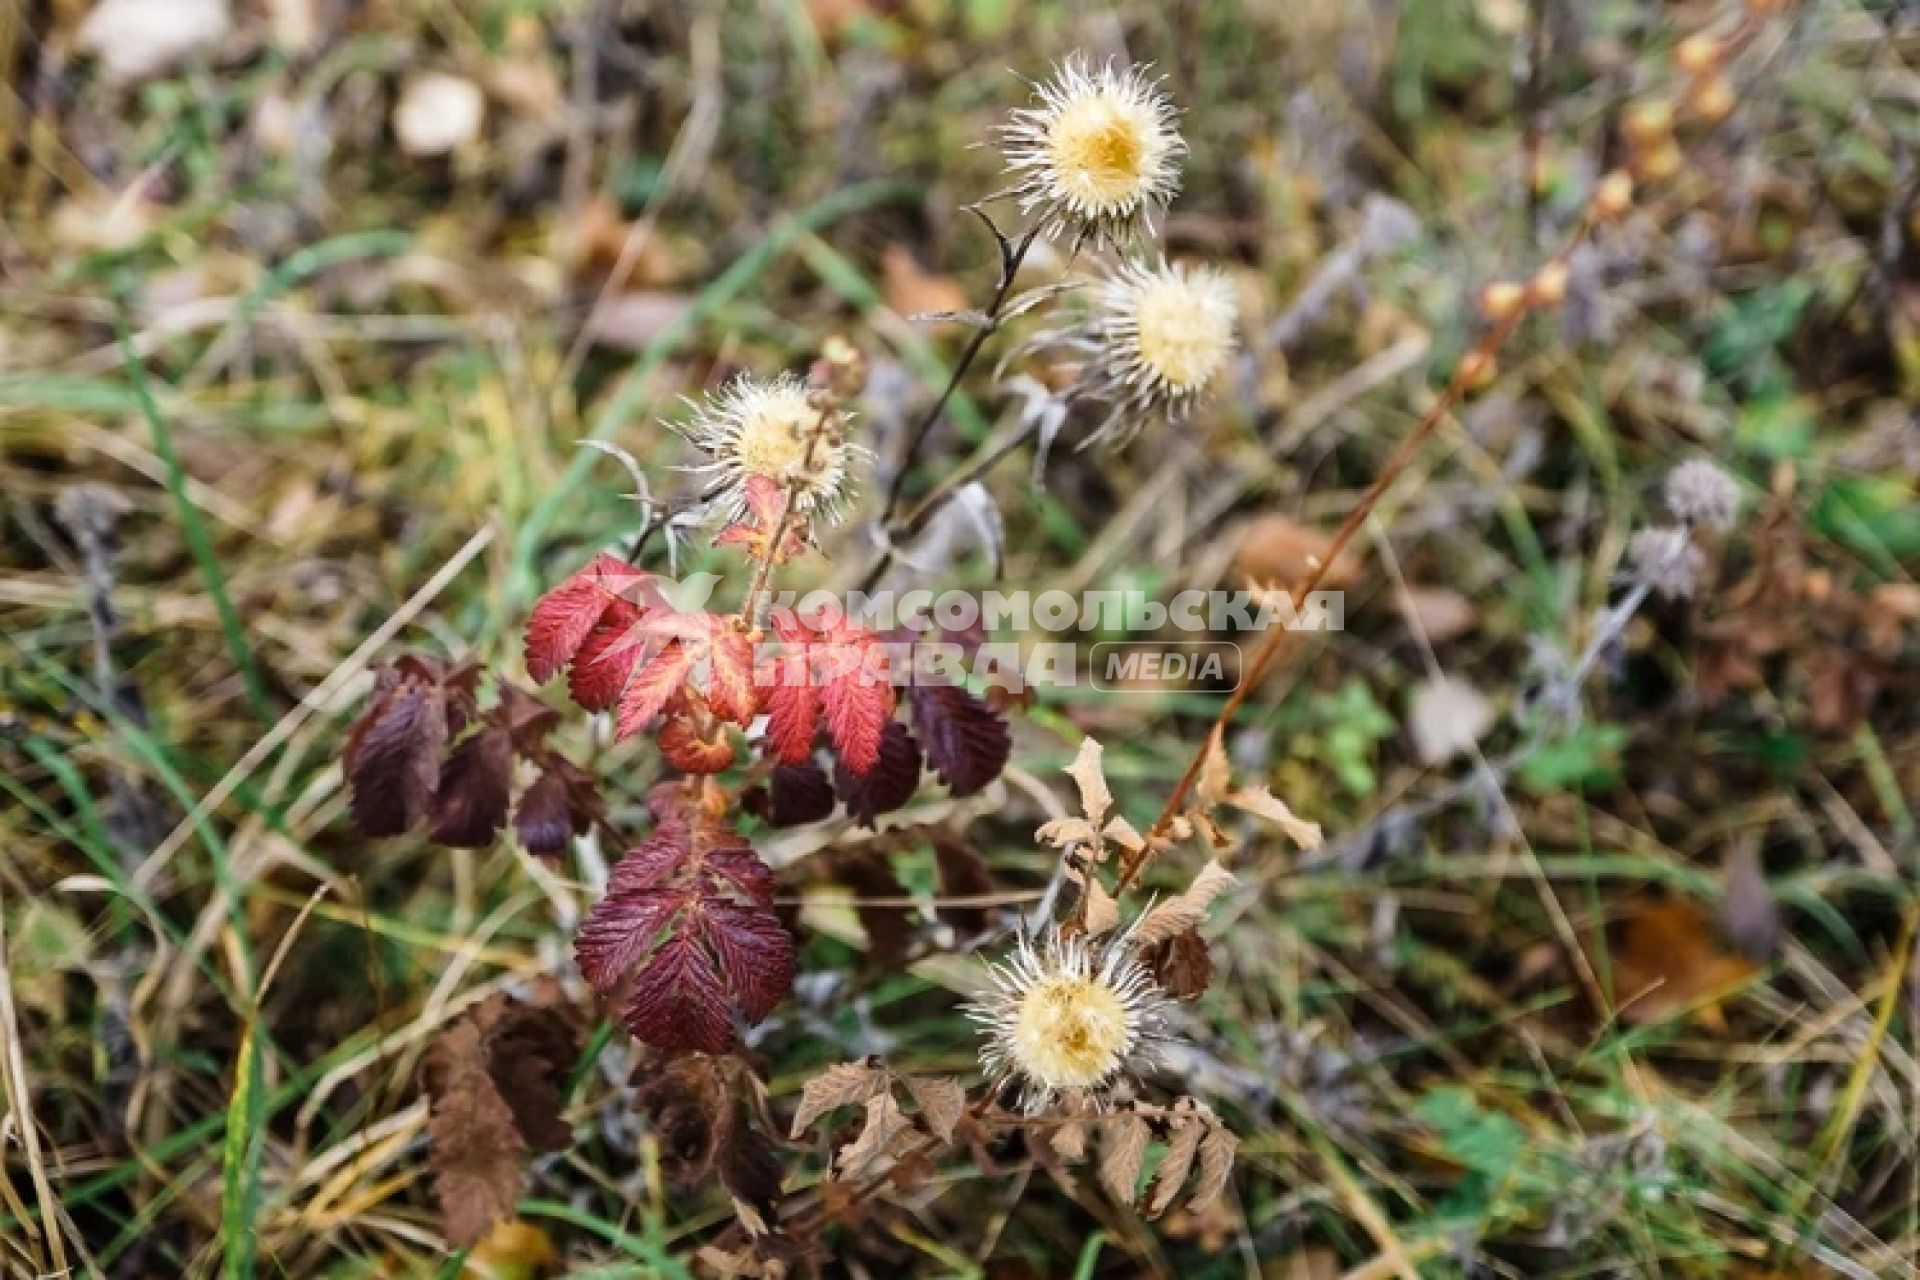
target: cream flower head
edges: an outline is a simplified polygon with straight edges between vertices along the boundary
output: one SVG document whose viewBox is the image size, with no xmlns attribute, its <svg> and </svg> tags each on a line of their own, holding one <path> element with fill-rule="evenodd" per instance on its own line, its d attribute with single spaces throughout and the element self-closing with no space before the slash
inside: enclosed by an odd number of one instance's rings
<svg viewBox="0 0 1920 1280">
<path fill-rule="evenodd" d="M 1175 127 L 1175 110 L 1145 68 L 1133 65 L 1119 72 L 1109 63 L 1095 72 L 1078 53 L 1059 65 L 1049 81 L 1035 86 L 1037 105 L 1015 111 L 1002 132 L 1004 156 L 1017 182 L 1014 192 L 1024 213 L 1036 217 L 1044 233 L 1056 237 L 1068 232 L 1110 243 L 1124 241 L 1170 202 L 1179 191 L 1178 161 L 1187 148 Z"/>
<path fill-rule="evenodd" d="M 989 1076 L 997 1081 L 1017 1078 L 1026 1110 L 1039 1113 L 1065 1092 L 1098 1092 L 1124 1074 L 1150 1066 L 1152 1043 L 1162 1037 L 1166 998 L 1124 937 L 1103 944 L 1081 935 L 1065 936 L 1055 926 L 1039 946 L 1024 938 L 1008 963 L 989 966 L 994 989 L 968 1006 L 968 1016 L 981 1027 L 986 1038 L 980 1057 Z"/>
<path fill-rule="evenodd" d="M 712 502 L 730 518 L 737 518 L 747 510 L 745 487 L 751 476 L 766 476 L 783 487 L 794 483 L 796 510 L 834 518 L 852 491 L 851 470 L 867 451 L 846 441 L 847 423 L 839 411 L 816 408 L 804 384 L 789 374 L 768 381 L 742 375 L 698 408 L 693 419 L 679 430 L 711 460 L 689 469 L 713 477 Z"/>
<path fill-rule="evenodd" d="M 1238 308 L 1230 282 L 1220 272 L 1204 267 L 1190 269 L 1162 262 L 1157 265 L 1128 262 L 1098 289 L 1091 313 L 1069 343 L 1087 358 L 1084 389 L 1110 403 L 1110 415 L 1091 438 L 1127 441 L 1152 419 L 1181 422 L 1218 380 L 1235 351 Z"/>
</svg>

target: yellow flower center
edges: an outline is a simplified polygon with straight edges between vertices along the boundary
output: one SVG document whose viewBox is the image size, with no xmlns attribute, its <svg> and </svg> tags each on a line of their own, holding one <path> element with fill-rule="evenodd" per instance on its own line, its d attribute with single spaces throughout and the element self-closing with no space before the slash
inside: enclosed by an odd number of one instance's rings
<svg viewBox="0 0 1920 1280">
<path fill-rule="evenodd" d="M 1222 285 L 1210 280 L 1162 276 L 1143 286 L 1136 303 L 1135 323 L 1138 358 L 1160 381 L 1177 391 L 1197 390 L 1207 384 L 1224 364 L 1233 346 L 1233 306 Z"/>
<path fill-rule="evenodd" d="M 1109 94 L 1091 94 L 1065 104 L 1048 131 L 1047 141 L 1053 169 L 1066 194 L 1095 210 L 1111 209 L 1137 199 L 1145 192 L 1166 143 L 1162 129 L 1147 107 Z"/>
<path fill-rule="evenodd" d="M 797 391 L 772 395 L 751 409 L 742 420 L 734 445 L 735 461 L 742 473 L 765 475 L 782 482 L 801 480 L 803 494 L 831 491 L 836 484 L 841 463 L 841 451 L 830 435 L 813 446 L 810 460 L 808 441 L 817 430 L 831 431 L 833 423 L 821 424 L 819 411 L 808 404 L 804 392 Z"/>
<path fill-rule="evenodd" d="M 1101 1083 L 1119 1064 L 1131 1040 L 1127 1008 L 1118 994 L 1109 986 L 1093 978 L 1057 974 L 1035 982 L 1021 999 L 1011 1036 L 1013 1055 L 1022 1073 L 1051 1088 L 1086 1088 Z"/>
</svg>

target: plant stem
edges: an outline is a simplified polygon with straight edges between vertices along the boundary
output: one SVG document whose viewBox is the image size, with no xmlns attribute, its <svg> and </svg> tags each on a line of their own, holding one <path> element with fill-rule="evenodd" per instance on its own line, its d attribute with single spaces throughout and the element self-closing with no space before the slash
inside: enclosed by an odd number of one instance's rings
<svg viewBox="0 0 1920 1280">
<path fill-rule="evenodd" d="M 904 452 L 890 479 L 885 502 L 878 522 L 883 528 L 889 525 L 903 498 L 906 479 L 949 402 L 980 353 L 986 341 L 997 329 L 1000 316 L 1010 295 L 1018 271 L 1037 236 L 1038 228 L 1034 226 L 1022 234 L 1018 241 L 1010 242 L 1001 237 L 1001 276 L 987 307 L 983 311 L 984 321 L 977 326 L 953 369 L 941 394 L 909 432 Z"/>
<path fill-rule="evenodd" d="M 1486 368 L 1537 303 L 1528 292 L 1512 312 L 1487 332 L 1456 368 L 1452 378 L 1411 433 L 1395 449 L 1359 501 L 1338 527 L 1326 551 L 1301 585 L 1288 594 L 1295 611 L 1321 585 L 1342 553 L 1391 487 L 1410 464 L 1420 448 L 1470 390 L 1470 383 Z M 1284 626 L 1272 628 L 1264 635 L 1242 677 L 1213 722 L 1137 851 L 1131 852 L 1119 868 L 1113 897 L 1125 894 L 1166 838 L 1204 767 L 1213 735 L 1224 731 L 1270 667 L 1290 632 Z M 1553 262 L 1563 263 L 1592 227 L 1591 220 L 1583 221 Z"/>
</svg>

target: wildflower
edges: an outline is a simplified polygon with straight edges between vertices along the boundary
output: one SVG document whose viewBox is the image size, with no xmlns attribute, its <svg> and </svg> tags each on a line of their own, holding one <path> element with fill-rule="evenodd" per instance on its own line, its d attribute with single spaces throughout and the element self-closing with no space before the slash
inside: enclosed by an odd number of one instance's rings
<svg viewBox="0 0 1920 1280">
<path fill-rule="evenodd" d="M 1129 262 L 1099 289 L 1091 314 L 1069 341 L 1087 357 L 1086 390 L 1111 403 L 1111 413 L 1092 438 L 1113 437 L 1122 444 L 1153 418 L 1180 423 L 1216 381 L 1234 352 L 1237 309 L 1231 286 L 1222 273 L 1206 268 L 1187 269 L 1162 262 L 1157 267 Z"/>
<path fill-rule="evenodd" d="M 1628 542 L 1628 557 L 1634 577 L 1659 594 L 1670 599 L 1687 598 L 1694 594 L 1704 563 L 1703 553 L 1692 541 L 1686 529 L 1674 527 L 1651 527 L 1636 532 Z"/>
<path fill-rule="evenodd" d="M 747 483 L 755 476 L 765 476 L 783 487 L 793 485 L 795 509 L 801 512 L 820 512 L 832 519 L 852 492 L 851 473 L 854 463 L 867 451 L 846 442 L 846 422 L 838 410 L 817 407 L 804 384 L 787 374 L 767 382 L 742 375 L 702 406 L 681 432 L 711 460 L 690 470 L 716 478 L 709 492 L 713 504 L 729 519 L 737 520 L 748 510 Z"/>
<path fill-rule="evenodd" d="M 1724 532 L 1732 527 L 1738 514 L 1740 492 L 1736 482 L 1720 467 L 1705 459 L 1695 459 L 1681 464 L 1670 473 L 1665 484 L 1665 501 L 1675 517 L 1685 522 Z"/>
<path fill-rule="evenodd" d="M 1137 958 L 1126 935 L 1102 944 L 1083 935 L 1064 936 L 1056 926 L 1039 946 L 1024 938 L 1008 964 L 990 966 L 995 989 L 970 1006 L 967 1015 L 982 1027 L 986 1040 L 980 1059 L 994 1080 L 1018 1079 L 1028 1112 L 1044 1111 L 1061 1093 L 1099 1090 L 1150 1063 L 1152 1043 L 1164 1037 L 1162 1018 L 1168 1000 Z"/>
<path fill-rule="evenodd" d="M 1175 126 L 1175 110 L 1143 67 L 1134 66 L 1118 73 L 1110 63 L 1095 72 L 1077 54 L 1060 65 L 1051 80 L 1036 87 L 1038 105 L 1016 111 L 1001 135 L 1006 162 L 1018 181 L 1013 191 L 1025 213 L 1036 215 L 1045 234 L 1059 236 L 1072 229 L 1077 237 L 1112 243 L 1128 240 L 1178 193 L 1177 160 L 1187 149 Z"/>
</svg>

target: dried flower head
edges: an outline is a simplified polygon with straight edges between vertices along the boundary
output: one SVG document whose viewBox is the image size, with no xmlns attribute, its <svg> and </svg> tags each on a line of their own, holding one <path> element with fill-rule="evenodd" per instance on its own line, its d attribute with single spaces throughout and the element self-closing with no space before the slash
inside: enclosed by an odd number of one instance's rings
<svg viewBox="0 0 1920 1280">
<path fill-rule="evenodd" d="M 1704 459 L 1694 459 L 1681 464 L 1670 473 L 1665 484 L 1665 501 L 1675 517 L 1688 523 L 1724 532 L 1733 526 L 1739 511 L 1740 493 L 1737 483 L 1720 467 Z"/>
<path fill-rule="evenodd" d="M 1043 1111 L 1064 1091 L 1098 1091 L 1124 1074 L 1149 1064 L 1152 1043 L 1163 1037 L 1162 1016 L 1168 1001 L 1147 970 L 1134 957 L 1131 940 L 1125 937 L 1103 944 L 1081 935 L 1064 936 L 1056 926 L 1039 946 L 1025 938 L 1008 963 L 990 966 L 995 989 L 969 1006 L 968 1014 L 987 1035 L 980 1058 L 994 1080 L 1017 1079 L 1028 1111 Z"/>
<path fill-rule="evenodd" d="M 793 485 L 796 510 L 834 518 L 852 492 L 851 469 L 866 451 L 846 441 L 846 420 L 837 409 L 819 407 L 799 380 L 784 374 L 768 382 L 742 375 L 699 408 L 693 420 L 681 428 L 683 434 L 711 460 L 690 470 L 715 477 L 710 493 L 715 507 L 729 519 L 738 519 L 748 508 L 746 485 L 753 476 L 766 476 L 782 487 Z"/>
<path fill-rule="evenodd" d="M 1238 309 L 1230 282 L 1216 270 L 1201 268 L 1130 263 L 1119 269 L 1099 290 L 1091 312 L 1067 343 L 1088 360 L 1083 389 L 1111 404 L 1109 416 L 1092 437 L 1124 443 L 1151 421 L 1181 422 L 1219 378 L 1234 352 Z"/>
<path fill-rule="evenodd" d="M 1688 598 L 1694 594 L 1704 563 L 1703 553 L 1692 541 L 1687 529 L 1674 527 L 1652 527 L 1637 531 L 1628 542 L 1628 557 L 1633 577 L 1668 599 Z"/>
<path fill-rule="evenodd" d="M 1014 192 L 1024 212 L 1037 217 L 1044 234 L 1059 236 L 1068 233 L 1111 243 L 1126 241 L 1179 193 L 1177 162 L 1187 149 L 1175 126 L 1175 110 L 1144 67 L 1132 66 L 1117 72 L 1110 63 L 1095 71 L 1077 54 L 1060 65 L 1048 82 L 1034 86 L 1038 105 L 1016 111 L 1001 134 L 1006 162 L 1017 180 Z"/>
</svg>

